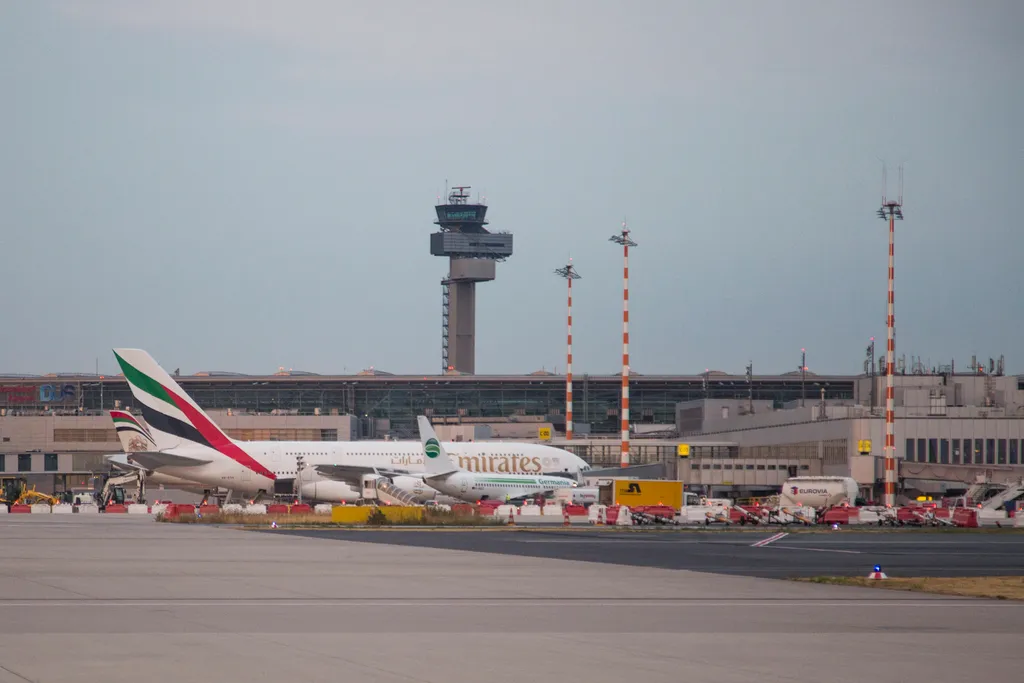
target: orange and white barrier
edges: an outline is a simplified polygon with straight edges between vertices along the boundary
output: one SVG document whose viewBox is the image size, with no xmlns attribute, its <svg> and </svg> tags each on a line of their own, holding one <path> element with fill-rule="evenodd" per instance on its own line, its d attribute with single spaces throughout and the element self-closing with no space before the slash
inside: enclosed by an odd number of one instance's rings
<svg viewBox="0 0 1024 683">
<path fill-rule="evenodd" d="M 75 508 L 70 504 L 63 503 L 52 506 L 51 510 L 52 514 L 73 514 Z"/>
<path fill-rule="evenodd" d="M 83 514 L 99 514 L 99 507 L 94 504 L 82 504 L 73 506 L 74 513 Z"/>
<path fill-rule="evenodd" d="M 333 507 L 331 504 L 326 503 L 316 504 L 313 509 L 313 513 L 318 515 L 323 514 L 330 515 L 332 511 Z"/>
<path fill-rule="evenodd" d="M 149 506 L 142 504 L 129 504 L 127 507 L 127 514 L 150 514 L 150 510 Z"/>
<path fill-rule="evenodd" d="M 167 504 L 159 503 L 150 506 L 149 510 L 151 514 L 155 516 L 158 515 L 165 514 L 167 510 L 168 506 Z"/>
<path fill-rule="evenodd" d="M 36 503 L 30 505 L 30 512 L 33 514 L 51 514 L 51 505 L 44 503 Z"/>
<path fill-rule="evenodd" d="M 243 514 L 256 515 L 260 515 L 267 514 L 268 508 L 265 504 L 253 504 L 246 506 L 243 510 Z"/>
</svg>

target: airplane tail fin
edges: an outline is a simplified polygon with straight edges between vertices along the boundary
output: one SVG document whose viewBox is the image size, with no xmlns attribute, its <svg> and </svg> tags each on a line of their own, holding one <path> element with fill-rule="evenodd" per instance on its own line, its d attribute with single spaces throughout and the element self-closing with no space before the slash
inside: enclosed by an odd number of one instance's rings
<svg viewBox="0 0 1024 683">
<path fill-rule="evenodd" d="M 124 453 L 159 451 L 159 449 L 153 436 L 145 425 L 129 412 L 120 410 L 111 410 L 109 412 L 114 424 L 116 432 Z"/>
<path fill-rule="evenodd" d="M 166 435 L 155 440 L 162 449 L 169 447 L 182 447 L 196 444 L 216 449 L 219 444 L 231 442 L 229 438 L 161 367 L 146 351 L 139 349 L 121 349 L 112 350 L 135 399 L 142 409 L 144 419 L 154 435 Z"/>
<path fill-rule="evenodd" d="M 229 437 L 209 417 L 159 365 L 146 351 L 140 349 L 118 348 L 113 351 L 135 399 L 141 407 L 144 419 L 160 451 L 164 453 L 173 449 L 184 448 L 191 451 L 196 447 L 209 449 L 229 458 L 255 473 L 273 480 L 277 475 L 255 459 Z M 194 463 L 198 460 L 193 455 L 184 459 Z M 180 461 L 184 458 L 179 453 L 175 460 Z"/>
<path fill-rule="evenodd" d="M 425 457 L 424 462 L 425 473 L 427 477 L 440 476 L 458 471 L 456 467 L 441 443 L 437 438 L 428 418 L 424 416 L 418 416 L 417 420 L 420 437 Z"/>
</svg>

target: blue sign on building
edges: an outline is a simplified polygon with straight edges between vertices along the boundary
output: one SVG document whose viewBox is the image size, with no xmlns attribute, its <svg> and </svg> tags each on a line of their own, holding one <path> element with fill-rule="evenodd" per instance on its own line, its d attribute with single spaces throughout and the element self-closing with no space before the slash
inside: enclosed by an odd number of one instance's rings
<svg viewBox="0 0 1024 683">
<path fill-rule="evenodd" d="M 74 400 L 76 397 L 76 389 L 74 385 L 70 384 L 62 385 L 41 385 L 39 388 L 39 398 L 40 402 L 62 402 L 68 400 Z"/>
</svg>

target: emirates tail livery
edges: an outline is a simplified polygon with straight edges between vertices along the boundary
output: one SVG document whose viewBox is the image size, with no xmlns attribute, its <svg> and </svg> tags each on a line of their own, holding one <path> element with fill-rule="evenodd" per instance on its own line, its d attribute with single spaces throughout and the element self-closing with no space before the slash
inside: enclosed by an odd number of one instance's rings
<svg viewBox="0 0 1024 683">
<path fill-rule="evenodd" d="M 439 492 L 424 483 L 424 455 L 420 441 L 248 441 L 237 441 L 226 435 L 145 350 L 120 348 L 113 351 L 149 429 L 142 429 L 153 449 L 133 452 L 131 458 L 147 469 L 212 488 L 222 487 L 247 498 L 267 493 L 291 493 L 300 489 L 305 500 L 329 502 L 352 502 L 360 498 L 364 476 L 370 475 L 388 477 L 396 487 L 423 501 L 435 498 Z M 443 445 L 460 466 L 468 471 L 537 475 L 548 474 L 577 478 L 591 467 L 570 452 L 537 443 L 483 442 L 447 442 Z M 301 481 L 296 482 L 300 456 L 306 465 L 302 468 Z"/>
<path fill-rule="evenodd" d="M 158 451 L 152 435 L 146 426 L 130 413 L 120 410 L 110 410 L 110 414 L 124 453 L 106 456 L 106 459 L 118 469 L 123 471 L 142 470 L 145 474 L 147 485 L 160 485 L 178 490 L 207 495 L 211 493 L 210 487 L 197 482 L 168 475 L 145 465 L 137 459 L 136 452 L 144 459 L 147 453 Z"/>
</svg>

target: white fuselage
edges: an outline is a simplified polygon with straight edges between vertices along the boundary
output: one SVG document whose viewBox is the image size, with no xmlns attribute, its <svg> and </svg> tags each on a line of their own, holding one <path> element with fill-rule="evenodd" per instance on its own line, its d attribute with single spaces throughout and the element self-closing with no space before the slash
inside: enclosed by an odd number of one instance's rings
<svg viewBox="0 0 1024 683">
<path fill-rule="evenodd" d="M 358 467 L 408 470 L 410 475 L 393 477 L 395 485 L 415 495 L 422 501 L 435 498 L 439 492 L 423 482 L 423 453 L 421 443 L 412 441 L 298 442 L 272 441 L 235 441 L 240 448 L 279 479 L 294 479 L 297 475 L 297 459 L 300 455 L 305 463 L 299 484 L 304 500 L 326 502 L 353 502 L 361 497 L 361 486 L 321 476 L 314 468 L 318 464 Z M 545 474 L 577 479 L 589 467 L 584 461 L 568 451 L 538 444 L 507 442 L 446 442 L 444 446 L 458 466 L 471 472 L 536 476 Z M 274 481 L 211 449 L 196 447 L 180 450 L 180 454 L 211 459 L 209 464 L 183 467 L 161 466 L 158 472 L 209 487 L 223 487 L 245 496 L 274 491 Z"/>
<path fill-rule="evenodd" d="M 489 474 L 462 470 L 454 473 L 437 476 L 426 476 L 425 480 L 430 486 L 444 494 L 469 502 L 486 499 L 495 500 L 517 499 L 538 494 L 544 494 L 555 490 L 576 486 L 575 480 L 562 477 L 521 475 Z"/>
</svg>

